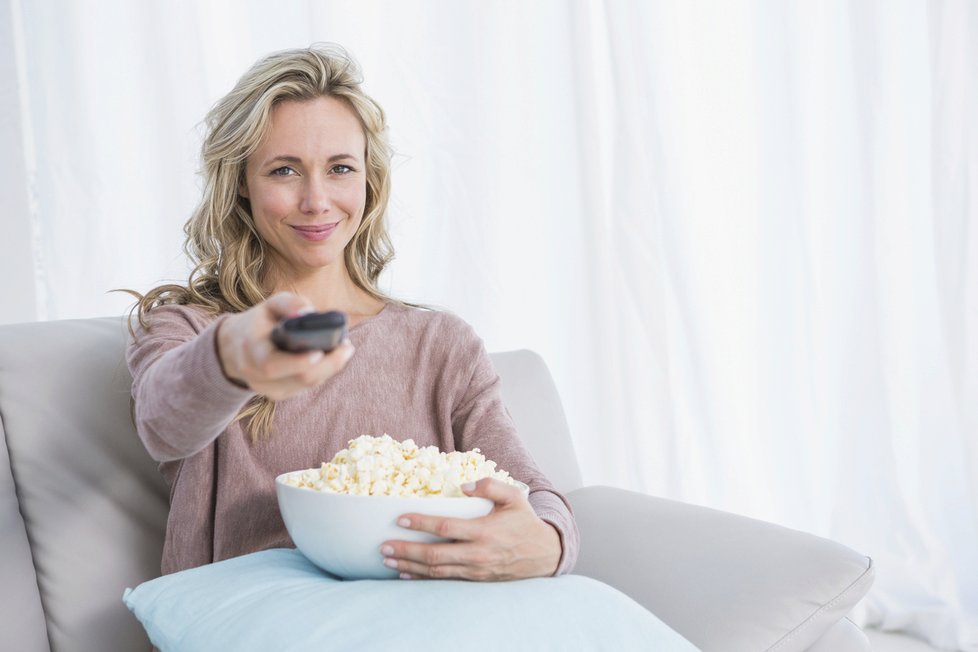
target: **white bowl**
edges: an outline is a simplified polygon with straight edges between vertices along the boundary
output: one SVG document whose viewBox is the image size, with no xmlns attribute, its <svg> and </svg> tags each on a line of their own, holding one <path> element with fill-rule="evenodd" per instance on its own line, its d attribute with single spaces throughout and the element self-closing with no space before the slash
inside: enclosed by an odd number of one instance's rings
<svg viewBox="0 0 978 652">
<path fill-rule="evenodd" d="M 487 515 L 493 507 L 492 501 L 479 497 L 407 497 L 346 495 L 296 487 L 285 483 L 285 479 L 303 470 L 279 475 L 276 479 L 276 490 L 280 512 L 290 536 L 298 549 L 311 561 L 324 570 L 345 579 L 385 579 L 398 577 L 398 572 L 385 566 L 379 548 L 384 541 L 395 540 L 434 542 L 446 540 L 434 535 L 397 526 L 396 520 L 407 512 L 461 518 L 473 518 Z M 526 485 L 521 483 L 524 493 L 528 492 Z"/>
</svg>

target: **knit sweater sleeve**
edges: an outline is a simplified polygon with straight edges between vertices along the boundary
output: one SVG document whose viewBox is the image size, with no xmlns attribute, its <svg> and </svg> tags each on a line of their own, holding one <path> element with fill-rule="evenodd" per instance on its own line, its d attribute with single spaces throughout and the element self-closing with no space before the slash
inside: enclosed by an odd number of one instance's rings
<svg viewBox="0 0 978 652">
<path fill-rule="evenodd" d="M 150 310 L 148 329 L 137 328 L 127 350 L 127 362 L 133 378 L 132 393 L 137 431 L 147 450 L 154 459 L 161 462 L 183 459 L 202 450 L 223 432 L 254 393 L 229 381 L 222 371 L 217 353 L 216 333 L 222 319 L 208 315 L 201 310 L 187 306 L 165 305 Z"/>
<path fill-rule="evenodd" d="M 538 516 L 556 529 L 561 539 L 562 553 L 555 575 L 569 573 L 576 563 L 579 547 L 579 533 L 569 503 L 563 495 L 556 490 L 536 465 L 520 438 L 515 426 L 502 400 L 499 377 L 482 342 L 467 325 L 462 323 L 454 351 L 462 358 L 457 367 L 467 378 L 453 408 L 452 419 L 457 449 L 464 450 L 479 448 L 486 457 L 497 462 L 498 468 L 508 471 L 512 477 L 530 486 L 529 502 Z"/>
</svg>

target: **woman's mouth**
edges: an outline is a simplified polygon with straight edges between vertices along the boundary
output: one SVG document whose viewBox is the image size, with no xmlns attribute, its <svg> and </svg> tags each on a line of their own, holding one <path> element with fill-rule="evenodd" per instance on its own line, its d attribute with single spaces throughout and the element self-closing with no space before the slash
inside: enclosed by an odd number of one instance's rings
<svg viewBox="0 0 978 652">
<path fill-rule="evenodd" d="M 340 222 L 328 224 L 304 225 L 306 226 L 289 225 L 299 236 L 309 241 L 321 241 L 327 239 L 336 228 Z"/>
</svg>

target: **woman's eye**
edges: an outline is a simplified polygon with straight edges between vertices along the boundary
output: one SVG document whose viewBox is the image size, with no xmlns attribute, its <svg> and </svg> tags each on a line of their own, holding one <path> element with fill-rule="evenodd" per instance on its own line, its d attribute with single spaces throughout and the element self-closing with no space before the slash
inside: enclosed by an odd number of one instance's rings
<svg viewBox="0 0 978 652">
<path fill-rule="evenodd" d="M 339 174 L 347 174 L 353 172 L 353 169 L 346 165 L 339 164 L 333 167 L 332 172 Z"/>
<path fill-rule="evenodd" d="M 272 170 L 270 174 L 274 176 L 289 176 L 296 173 L 293 169 L 287 166 L 285 166 Z"/>
</svg>

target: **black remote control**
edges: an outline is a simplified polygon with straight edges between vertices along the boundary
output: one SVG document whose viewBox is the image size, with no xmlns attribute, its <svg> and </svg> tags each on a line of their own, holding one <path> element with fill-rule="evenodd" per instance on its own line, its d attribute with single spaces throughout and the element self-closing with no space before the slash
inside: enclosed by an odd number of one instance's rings
<svg viewBox="0 0 978 652">
<path fill-rule="evenodd" d="M 346 326 L 347 320 L 344 313 L 337 311 L 331 311 L 322 313 L 311 313 L 283 320 L 272 330 L 272 341 L 280 350 L 292 352 L 302 352 L 316 350 L 321 350 L 328 353 L 337 347 L 346 336 L 347 332 Z"/>
</svg>

